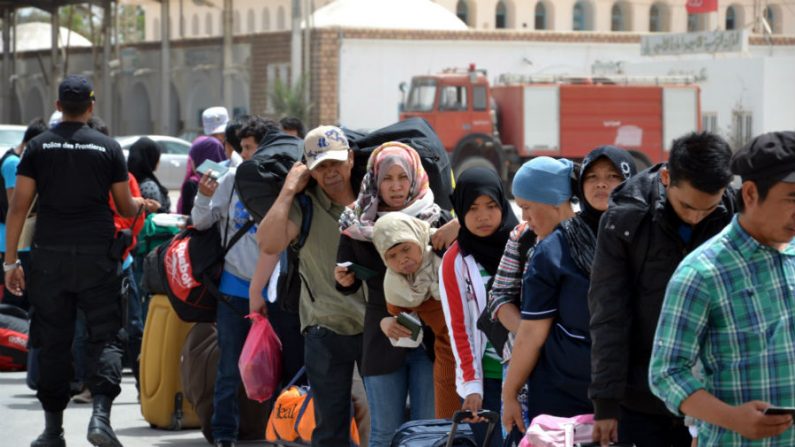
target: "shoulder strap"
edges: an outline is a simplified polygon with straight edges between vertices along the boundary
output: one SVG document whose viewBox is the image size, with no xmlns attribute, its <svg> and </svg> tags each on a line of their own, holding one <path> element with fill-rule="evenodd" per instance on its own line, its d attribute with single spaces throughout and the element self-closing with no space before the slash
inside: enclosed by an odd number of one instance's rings
<svg viewBox="0 0 795 447">
<path fill-rule="evenodd" d="M 244 235 L 248 230 L 252 228 L 255 223 L 253 219 L 249 219 L 240 229 L 239 228 L 229 241 L 224 250 L 224 255 L 226 255 L 229 251 Z"/>
<path fill-rule="evenodd" d="M 311 200 L 306 194 L 300 193 L 297 198 L 302 211 L 302 218 L 301 227 L 298 240 L 293 244 L 293 248 L 298 251 L 305 243 L 311 228 L 313 213 L 313 208 Z"/>
<path fill-rule="evenodd" d="M 526 263 L 528 259 L 528 252 L 535 242 L 537 238 L 536 234 L 531 230 L 527 230 L 520 236 L 518 241 L 519 259 L 519 265 L 522 272 Z"/>
</svg>

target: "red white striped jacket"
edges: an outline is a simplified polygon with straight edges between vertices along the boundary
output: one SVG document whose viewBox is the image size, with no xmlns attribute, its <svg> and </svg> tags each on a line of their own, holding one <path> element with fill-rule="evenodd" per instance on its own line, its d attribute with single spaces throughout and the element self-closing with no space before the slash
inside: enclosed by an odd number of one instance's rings
<svg viewBox="0 0 795 447">
<path fill-rule="evenodd" d="M 471 255 L 463 256 L 457 241 L 445 253 L 439 272 L 441 301 L 456 363 L 456 392 L 463 398 L 474 393 L 483 396 L 483 373 L 482 360 L 487 344 L 487 338 L 477 327 L 477 320 L 487 303 L 486 289 L 481 276 L 477 262 Z"/>
</svg>

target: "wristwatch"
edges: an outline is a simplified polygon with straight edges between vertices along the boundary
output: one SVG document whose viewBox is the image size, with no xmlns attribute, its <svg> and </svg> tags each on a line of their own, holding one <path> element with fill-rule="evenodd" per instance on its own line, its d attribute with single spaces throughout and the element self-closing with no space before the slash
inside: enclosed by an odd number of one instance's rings
<svg viewBox="0 0 795 447">
<path fill-rule="evenodd" d="M 16 269 L 17 268 L 21 266 L 21 262 L 18 258 L 14 263 L 9 264 L 3 263 L 3 269 L 4 273 L 6 273 Z"/>
</svg>

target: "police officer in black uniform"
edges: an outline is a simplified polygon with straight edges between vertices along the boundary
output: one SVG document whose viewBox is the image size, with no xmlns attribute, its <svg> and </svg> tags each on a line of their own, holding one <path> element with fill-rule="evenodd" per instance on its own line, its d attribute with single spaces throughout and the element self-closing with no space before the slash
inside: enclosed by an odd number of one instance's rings
<svg viewBox="0 0 795 447">
<path fill-rule="evenodd" d="M 129 188 L 126 164 L 121 148 L 114 140 L 86 126 L 93 113 L 94 97 L 92 84 L 85 77 L 68 75 L 59 86 L 57 109 L 63 113 L 63 122 L 30 141 L 18 167 L 16 189 L 9 206 L 7 221 L 7 251 L 3 266 L 7 288 L 11 293 L 20 294 L 26 287 L 33 310 L 30 333 L 31 346 L 38 348 L 39 376 L 37 382 L 37 396 L 45 412 L 46 429 L 30 447 L 53 447 L 65 445 L 62 426 L 63 412 L 69 400 L 69 383 L 73 375 L 71 352 L 77 307 L 85 313 L 90 338 L 87 349 L 88 386 L 93 396 L 93 411 L 88 428 L 88 441 L 95 446 L 121 446 L 110 425 L 110 410 L 113 399 L 120 393 L 122 344 L 118 334 L 122 326 L 120 253 L 114 253 L 114 224 L 107 197 L 110 191 L 121 215 L 132 218 L 142 204 L 140 200 L 132 198 Z M 16 249 L 27 211 L 38 193 L 38 211 L 29 272 L 24 272 L 18 260 Z"/>
</svg>

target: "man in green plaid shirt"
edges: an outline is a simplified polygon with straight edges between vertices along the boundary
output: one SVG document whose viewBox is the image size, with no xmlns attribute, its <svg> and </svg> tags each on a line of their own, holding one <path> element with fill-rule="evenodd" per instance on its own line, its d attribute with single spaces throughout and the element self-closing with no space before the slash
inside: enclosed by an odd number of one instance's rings
<svg viewBox="0 0 795 447">
<path fill-rule="evenodd" d="M 656 333 L 649 372 L 651 390 L 675 413 L 691 416 L 701 421 L 698 434 L 699 446 L 795 446 L 792 414 L 766 416 L 765 409 L 771 406 L 795 408 L 795 240 L 795 132 L 776 132 L 761 135 L 735 154 L 732 160 L 732 171 L 742 177 L 741 211 L 724 230 L 684 259 L 674 274 L 668 286 Z M 697 378 L 691 371 L 698 360 L 703 364 L 703 378 Z"/>
</svg>

